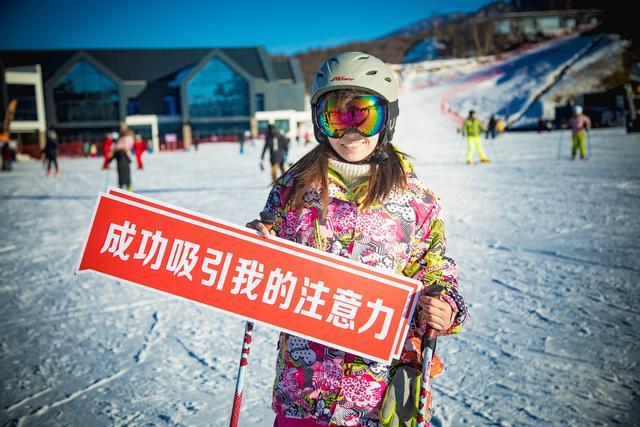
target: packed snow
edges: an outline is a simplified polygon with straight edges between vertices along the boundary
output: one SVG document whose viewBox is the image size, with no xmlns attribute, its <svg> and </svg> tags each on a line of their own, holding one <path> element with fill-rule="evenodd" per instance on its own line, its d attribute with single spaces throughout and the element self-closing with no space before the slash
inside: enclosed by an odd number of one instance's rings
<svg viewBox="0 0 640 427">
<path fill-rule="evenodd" d="M 472 319 L 459 335 L 439 339 L 438 351 L 446 366 L 446 373 L 434 381 L 434 426 L 489 425 L 634 425 L 640 417 L 639 400 L 640 308 L 640 244 L 640 137 L 615 128 L 589 132 L 590 159 L 570 161 L 570 132 L 509 133 L 483 143 L 492 163 L 465 165 L 466 145 L 453 123 L 441 113 L 442 97 L 456 87 L 447 84 L 403 91 L 400 100 L 401 113 L 394 142 L 412 157 L 418 174 L 444 201 L 449 254 L 458 261 L 462 291 L 469 303 Z M 98 194 L 116 183 L 115 170 L 101 171 L 101 159 L 62 158 L 59 177 L 45 177 L 40 162 L 19 162 L 12 173 L 0 173 L 0 211 L 3 235 L 0 245 L 0 354 L 1 368 L 0 425 L 228 425 L 244 326 L 241 321 L 196 305 L 91 274 L 73 275 Z M 256 217 L 268 195 L 269 175 L 259 169 L 260 141 L 241 156 L 235 144 L 200 144 L 200 151 L 148 154 L 144 171 L 133 171 L 134 192 L 241 225 Z M 270 426 L 274 417 L 270 409 L 277 331 L 257 326 L 250 356 L 240 426 Z M 292 158 L 297 158 L 309 149 L 293 143 Z"/>
</svg>

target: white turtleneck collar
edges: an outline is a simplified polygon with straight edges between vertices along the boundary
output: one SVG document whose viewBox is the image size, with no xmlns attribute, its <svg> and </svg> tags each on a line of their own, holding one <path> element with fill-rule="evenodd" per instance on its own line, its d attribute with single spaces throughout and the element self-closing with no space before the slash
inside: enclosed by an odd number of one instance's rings
<svg viewBox="0 0 640 427">
<path fill-rule="evenodd" d="M 340 161 L 330 158 L 329 161 L 329 166 L 334 170 L 339 173 L 344 180 L 344 182 L 351 190 L 363 182 L 369 177 L 371 165 L 369 164 L 354 164 Z"/>
</svg>

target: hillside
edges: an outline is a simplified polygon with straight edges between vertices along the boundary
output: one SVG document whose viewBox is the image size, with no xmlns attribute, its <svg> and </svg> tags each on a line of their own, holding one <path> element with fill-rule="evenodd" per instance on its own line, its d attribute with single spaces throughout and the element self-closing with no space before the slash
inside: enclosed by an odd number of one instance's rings
<svg viewBox="0 0 640 427">
<path fill-rule="evenodd" d="M 427 39 L 437 40 L 440 47 L 438 59 L 458 59 L 510 54 L 531 44 L 544 42 L 554 39 L 537 34 L 532 38 L 521 33 L 505 34 L 495 34 L 493 28 L 502 13 L 511 13 L 555 10 L 598 9 L 602 11 L 603 24 L 596 32 L 610 34 L 619 34 L 623 38 L 631 41 L 630 49 L 637 51 L 636 30 L 625 16 L 622 8 L 590 0 L 552 0 L 546 1 L 523 0 L 515 2 L 498 1 L 490 3 L 474 12 L 462 13 L 437 14 L 397 29 L 377 39 L 355 41 L 328 48 L 313 49 L 291 55 L 300 61 L 307 88 L 309 88 L 314 73 L 326 58 L 344 51 L 363 51 L 376 56 L 388 63 L 401 64 L 409 51 Z M 274 59 L 284 59 L 285 55 L 276 55 Z M 629 69 L 629 64 L 624 65 Z"/>
</svg>

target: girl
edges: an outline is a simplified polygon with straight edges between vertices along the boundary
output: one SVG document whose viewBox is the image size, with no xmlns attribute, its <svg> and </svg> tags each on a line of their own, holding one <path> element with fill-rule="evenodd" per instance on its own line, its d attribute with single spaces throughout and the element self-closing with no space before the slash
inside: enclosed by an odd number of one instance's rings
<svg viewBox="0 0 640 427">
<path fill-rule="evenodd" d="M 301 338 L 282 333 L 280 337 L 272 406 L 276 414 L 274 427 L 335 425 L 342 426 L 412 425 L 416 416 L 415 398 L 421 370 L 420 344 L 428 326 L 443 335 L 457 332 L 467 318 L 467 310 L 455 279 L 456 266 L 453 260 L 445 256 L 445 243 L 440 200 L 420 182 L 406 158 L 391 145 L 398 111 L 397 86 L 391 70 L 378 58 L 359 52 L 347 52 L 331 58 L 324 63 L 314 78 L 311 97 L 314 132 L 319 145 L 301 159 L 282 177 L 276 181 L 264 209 L 275 216 L 275 223 L 270 231 L 257 219 L 246 225 L 267 236 L 271 234 L 376 267 L 417 279 L 426 287 L 439 284 L 444 290 L 438 298 L 421 295 L 401 357 L 391 367 Z"/>
</svg>

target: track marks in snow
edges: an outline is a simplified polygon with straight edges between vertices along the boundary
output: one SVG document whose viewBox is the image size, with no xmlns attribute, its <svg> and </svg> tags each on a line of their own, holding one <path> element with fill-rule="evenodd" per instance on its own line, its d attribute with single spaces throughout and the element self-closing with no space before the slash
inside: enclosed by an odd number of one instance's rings
<svg viewBox="0 0 640 427">
<path fill-rule="evenodd" d="M 619 264 L 615 264 L 604 263 L 594 260 L 587 260 L 560 253 L 556 250 L 534 249 L 519 247 L 513 247 L 496 244 L 492 244 L 487 247 L 493 249 L 510 252 L 516 252 L 520 251 L 528 253 L 562 259 L 589 266 L 611 268 L 626 270 L 637 273 L 640 273 L 640 269 L 630 266 Z"/>
<path fill-rule="evenodd" d="M 46 404 L 36 409 L 28 415 L 20 417 L 17 421 L 17 426 L 20 427 L 24 425 L 29 418 L 34 417 L 38 417 L 47 414 L 50 410 L 70 402 L 91 391 L 107 384 L 119 378 L 128 372 L 129 368 L 120 370 L 113 374 L 95 381 L 86 387 L 75 391 L 69 394 L 64 398 L 50 404 Z"/>
<path fill-rule="evenodd" d="M 39 397 L 47 393 L 53 389 L 50 387 L 45 388 L 47 389 L 42 390 L 24 398 L 18 402 L 7 407 L 5 407 L 6 412 L 10 412 Z"/>
<path fill-rule="evenodd" d="M 139 301 L 129 304 L 117 304 L 109 306 L 98 306 L 82 307 L 75 309 L 64 311 L 61 314 L 48 317 L 40 317 L 28 316 L 15 318 L 0 324 L 0 328 L 4 328 L 11 326 L 29 324 L 38 324 L 38 325 L 72 319 L 74 318 L 97 314 L 104 314 L 144 307 L 162 302 L 170 301 L 168 299 L 155 299 Z"/>
<path fill-rule="evenodd" d="M 134 357 L 134 361 L 138 364 L 142 363 L 145 361 L 155 337 L 158 335 L 155 331 L 159 323 L 158 313 L 157 311 L 152 314 L 153 321 L 144 339 L 142 346 L 139 350 Z"/>
<path fill-rule="evenodd" d="M 195 360 L 201 365 L 207 368 L 217 372 L 218 371 L 216 367 L 209 364 L 206 359 L 202 356 L 198 355 L 195 351 L 191 350 L 180 338 L 176 338 L 176 340 L 185 351 L 189 357 L 193 358 Z"/>
<path fill-rule="evenodd" d="M 487 413 L 475 408 L 474 402 L 468 398 L 461 394 L 449 389 L 442 385 L 435 387 L 434 393 L 441 393 L 445 395 L 449 398 L 460 403 L 480 418 L 486 421 L 492 425 L 499 425 L 499 422 L 494 419 Z"/>
</svg>

